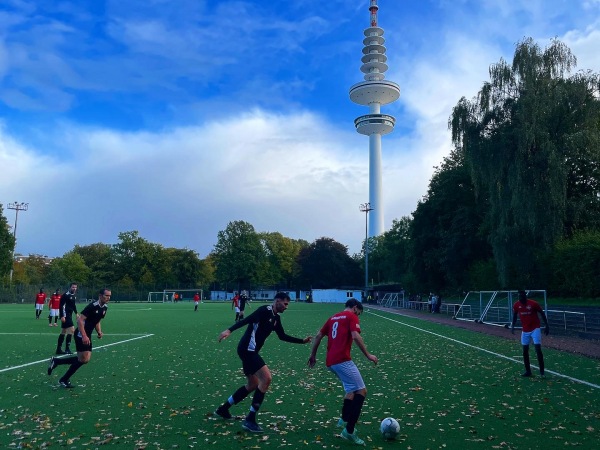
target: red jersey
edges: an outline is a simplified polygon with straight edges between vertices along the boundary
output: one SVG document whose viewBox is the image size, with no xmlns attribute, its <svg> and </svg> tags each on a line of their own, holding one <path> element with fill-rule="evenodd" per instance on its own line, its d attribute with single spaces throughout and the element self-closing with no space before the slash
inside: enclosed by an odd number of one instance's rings
<svg viewBox="0 0 600 450">
<path fill-rule="evenodd" d="M 239 296 L 237 295 L 232 299 L 233 305 L 235 307 L 239 307 Z"/>
<path fill-rule="evenodd" d="M 60 307 L 60 302 L 61 294 L 53 294 L 51 297 L 50 304 L 50 308 L 53 309 L 59 309 Z"/>
<path fill-rule="evenodd" d="M 540 327 L 540 320 L 537 312 L 543 312 L 542 307 L 535 301 L 528 298 L 525 304 L 518 301 L 513 305 L 513 315 L 518 313 L 521 322 L 523 331 L 526 332 L 530 332 Z"/>
<path fill-rule="evenodd" d="M 350 352 L 353 341 L 352 335 L 352 331 L 360 332 L 359 318 L 353 311 L 342 311 L 328 319 L 319 332 L 328 337 L 326 364 L 327 367 L 347 361 L 351 360 Z"/>
<path fill-rule="evenodd" d="M 38 293 L 36 296 L 36 304 L 45 304 L 46 296 L 46 294 L 44 293 Z"/>
</svg>

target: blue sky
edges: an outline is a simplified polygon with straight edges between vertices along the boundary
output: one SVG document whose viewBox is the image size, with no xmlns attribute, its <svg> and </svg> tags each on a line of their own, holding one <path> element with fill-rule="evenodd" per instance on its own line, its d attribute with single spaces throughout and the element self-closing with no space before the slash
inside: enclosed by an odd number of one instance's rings
<svg viewBox="0 0 600 450">
<path fill-rule="evenodd" d="M 17 252 L 61 256 L 76 244 L 115 243 L 120 231 L 138 230 L 145 239 L 165 245 L 196 250 L 204 258 L 213 248 L 218 234 L 231 220 L 246 220 L 259 231 L 277 231 L 289 237 L 311 242 L 324 235 L 347 245 L 351 253 L 358 252 L 364 236 L 364 216 L 357 207 L 368 200 L 368 140 L 354 131 L 353 120 L 368 110 L 349 101 L 349 86 L 363 80 L 360 72 L 363 31 L 369 24 L 368 0 L 299 0 L 245 1 L 159 0 L 4 0 L 0 5 L 0 200 L 12 225 L 15 211 L 5 210 L 8 202 L 29 202 L 29 210 L 19 215 Z M 383 194 L 386 230 L 394 219 L 411 214 L 426 191 L 432 171 L 452 149 L 446 121 L 461 96 L 472 98 L 488 78 L 488 67 L 502 58 L 511 60 L 516 42 L 531 36 L 543 47 L 555 36 L 567 44 L 578 58 L 578 69 L 600 72 L 600 0 L 452 0 L 379 0 L 379 24 L 385 31 L 389 70 L 385 77 L 401 86 L 401 99 L 381 110 L 397 118 L 396 130 L 383 138 Z"/>
</svg>

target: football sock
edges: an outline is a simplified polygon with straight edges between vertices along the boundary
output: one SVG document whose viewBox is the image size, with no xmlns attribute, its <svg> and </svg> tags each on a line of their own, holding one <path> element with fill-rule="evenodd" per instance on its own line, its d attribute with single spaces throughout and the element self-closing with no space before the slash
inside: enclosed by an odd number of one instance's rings
<svg viewBox="0 0 600 450">
<path fill-rule="evenodd" d="M 262 392 L 257 388 L 254 393 L 251 407 L 246 419 L 252 422 L 256 423 L 256 414 L 260 408 L 266 394 Z"/>
<path fill-rule="evenodd" d="M 351 406 L 353 401 L 352 399 L 344 398 L 342 410 L 341 414 L 341 418 L 344 422 L 348 422 L 351 412 Z"/>
<path fill-rule="evenodd" d="M 63 377 L 61 377 L 59 381 L 63 382 L 67 382 L 70 378 L 83 364 L 78 360 L 76 356 L 72 358 L 76 361 L 72 363 L 71 364 L 69 368 Z M 71 359 L 71 358 L 67 358 L 67 359 Z"/>
<path fill-rule="evenodd" d="M 227 409 L 231 406 L 239 403 L 240 402 L 249 395 L 249 393 L 246 388 L 245 386 L 242 386 L 231 396 L 229 398 L 222 406 L 222 407 Z"/>
<path fill-rule="evenodd" d="M 65 358 L 54 358 L 54 361 L 55 365 L 70 365 L 78 361 L 78 357 L 75 355 Z"/>
<path fill-rule="evenodd" d="M 524 346 L 523 349 L 523 357 L 525 369 L 527 373 L 530 373 L 531 371 L 530 363 L 529 346 Z"/>
<path fill-rule="evenodd" d="M 544 359 L 543 354 L 541 349 L 541 345 L 536 345 L 535 348 L 540 372 L 543 376 L 545 370 Z"/>
<path fill-rule="evenodd" d="M 346 431 L 351 434 L 355 433 L 354 432 L 355 426 L 359 418 L 365 398 L 364 396 L 359 394 L 355 394 L 352 403 L 350 416 L 346 426 Z"/>
<path fill-rule="evenodd" d="M 69 350 L 71 341 L 72 339 L 72 335 L 67 333 L 65 346 L 66 350 Z"/>
<path fill-rule="evenodd" d="M 60 334 L 58 340 L 57 347 L 57 351 L 61 350 L 63 342 L 64 342 L 65 336 L 64 334 Z"/>
</svg>

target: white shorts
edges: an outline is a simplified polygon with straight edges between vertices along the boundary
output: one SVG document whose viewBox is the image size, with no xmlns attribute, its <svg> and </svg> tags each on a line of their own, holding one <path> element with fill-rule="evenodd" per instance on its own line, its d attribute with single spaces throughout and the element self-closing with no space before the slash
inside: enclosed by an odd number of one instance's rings
<svg viewBox="0 0 600 450">
<path fill-rule="evenodd" d="M 239 307 L 236 307 L 234 308 L 236 313 L 239 313 L 240 311 Z"/>
<path fill-rule="evenodd" d="M 59 315 L 59 309 L 51 309 L 50 312 L 50 317 L 58 317 Z"/>
<path fill-rule="evenodd" d="M 534 344 L 541 344 L 541 328 L 537 328 L 530 332 L 525 332 L 523 331 L 521 335 L 521 341 L 522 345 L 529 345 L 532 340 Z"/>
<path fill-rule="evenodd" d="M 194 304 L 197 306 L 199 302 L 198 301 L 194 301 Z"/>
<path fill-rule="evenodd" d="M 365 385 L 361 375 L 357 367 L 352 360 L 330 366 L 329 369 L 339 378 L 343 385 L 345 392 L 348 393 L 354 392 L 365 388 Z"/>
<path fill-rule="evenodd" d="M 44 304 L 37 304 L 36 302 L 35 309 L 37 310 L 41 310 L 39 311 L 43 310 L 44 306 Z"/>
</svg>

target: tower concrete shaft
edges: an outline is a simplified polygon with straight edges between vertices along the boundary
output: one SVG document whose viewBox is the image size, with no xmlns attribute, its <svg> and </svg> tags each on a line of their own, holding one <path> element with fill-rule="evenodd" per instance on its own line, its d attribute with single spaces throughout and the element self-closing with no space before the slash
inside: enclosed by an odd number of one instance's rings
<svg viewBox="0 0 600 450">
<path fill-rule="evenodd" d="M 370 0 L 369 10 L 370 16 L 370 27 L 364 30 L 362 65 L 361 70 L 364 74 L 364 81 L 356 84 L 351 87 L 349 92 L 351 100 L 355 103 L 369 107 L 369 113 L 355 119 L 355 126 L 358 133 L 369 136 L 369 201 L 373 210 L 369 218 L 369 237 L 378 236 L 384 232 L 384 214 L 382 196 L 382 160 L 381 137 L 393 131 L 395 124 L 395 118 L 390 115 L 381 114 L 381 105 L 385 105 L 396 101 L 400 95 L 400 88 L 396 83 L 386 80 L 384 74 L 388 69 L 386 52 L 384 35 L 384 30 L 378 26 L 378 0 Z"/>
</svg>

